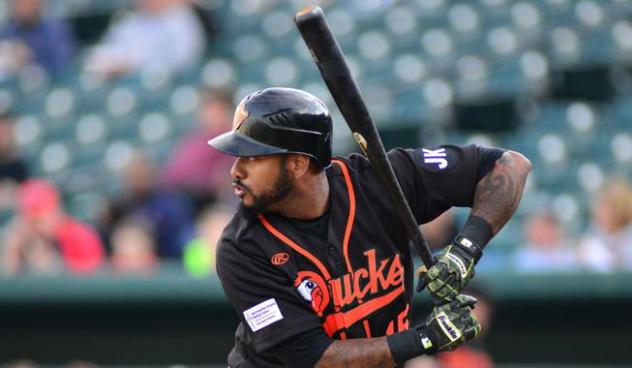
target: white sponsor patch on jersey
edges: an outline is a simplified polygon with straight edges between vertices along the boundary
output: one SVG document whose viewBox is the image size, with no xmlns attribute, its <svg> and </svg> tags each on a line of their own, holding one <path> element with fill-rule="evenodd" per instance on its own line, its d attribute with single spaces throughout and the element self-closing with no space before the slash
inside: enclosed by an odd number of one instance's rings
<svg viewBox="0 0 632 368">
<path fill-rule="evenodd" d="M 246 321 L 253 332 L 255 332 L 276 322 L 283 319 L 283 316 L 279 308 L 275 299 L 271 298 L 248 309 L 243 312 Z"/>
</svg>

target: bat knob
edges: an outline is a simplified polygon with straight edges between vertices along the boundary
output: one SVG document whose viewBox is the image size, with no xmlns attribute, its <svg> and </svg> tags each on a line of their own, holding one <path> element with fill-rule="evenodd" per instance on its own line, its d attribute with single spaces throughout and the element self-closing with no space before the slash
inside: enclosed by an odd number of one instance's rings
<svg viewBox="0 0 632 368">
<path fill-rule="evenodd" d="M 296 23 L 301 23 L 309 20 L 315 18 L 323 17 L 323 12 L 320 6 L 312 5 L 302 9 L 296 13 L 294 19 Z"/>
</svg>

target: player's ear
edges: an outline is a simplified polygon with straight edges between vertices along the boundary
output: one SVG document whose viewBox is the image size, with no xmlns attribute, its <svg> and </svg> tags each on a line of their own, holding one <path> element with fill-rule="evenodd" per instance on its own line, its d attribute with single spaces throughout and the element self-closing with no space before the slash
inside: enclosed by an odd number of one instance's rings
<svg viewBox="0 0 632 368">
<path fill-rule="evenodd" d="M 308 156 L 300 154 L 290 154 L 287 160 L 286 167 L 293 177 L 298 178 L 305 174 L 309 170 L 310 164 L 310 159 Z"/>
</svg>

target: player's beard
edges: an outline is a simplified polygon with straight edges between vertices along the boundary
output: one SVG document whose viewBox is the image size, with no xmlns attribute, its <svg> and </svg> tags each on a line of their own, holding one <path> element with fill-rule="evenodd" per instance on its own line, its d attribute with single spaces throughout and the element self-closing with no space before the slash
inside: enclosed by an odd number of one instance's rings
<svg viewBox="0 0 632 368">
<path fill-rule="evenodd" d="M 270 205 L 274 204 L 284 199 L 289 195 L 293 188 L 293 184 L 291 180 L 290 174 L 286 167 L 286 158 L 284 155 L 280 161 L 280 169 L 278 177 L 272 189 L 265 191 L 258 195 L 255 195 L 252 191 L 248 190 L 253 199 L 254 203 L 247 207 L 242 201 L 240 205 L 242 212 L 249 216 L 256 216 L 266 211 Z"/>
</svg>

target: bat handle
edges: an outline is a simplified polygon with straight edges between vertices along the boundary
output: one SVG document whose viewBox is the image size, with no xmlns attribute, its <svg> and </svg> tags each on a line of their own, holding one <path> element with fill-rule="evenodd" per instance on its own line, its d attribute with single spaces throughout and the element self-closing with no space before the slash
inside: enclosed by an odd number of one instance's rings
<svg viewBox="0 0 632 368">
<path fill-rule="evenodd" d="M 421 259 L 422 257 L 423 265 L 421 269 L 420 267 L 418 281 L 416 291 L 421 292 L 426 286 L 426 281 L 424 275 L 425 274 L 424 270 L 426 271 L 435 264 L 436 260 L 434 256 L 429 252 L 429 248 L 423 237 L 418 227 L 411 241 L 415 249 L 423 249 L 428 251 L 419 252 Z"/>
<path fill-rule="evenodd" d="M 426 281 L 424 277 L 424 273 L 420 272 L 422 271 L 420 270 L 417 284 L 416 291 L 417 292 L 421 292 L 426 286 Z M 425 266 L 423 266 L 421 267 L 425 268 Z"/>
</svg>

